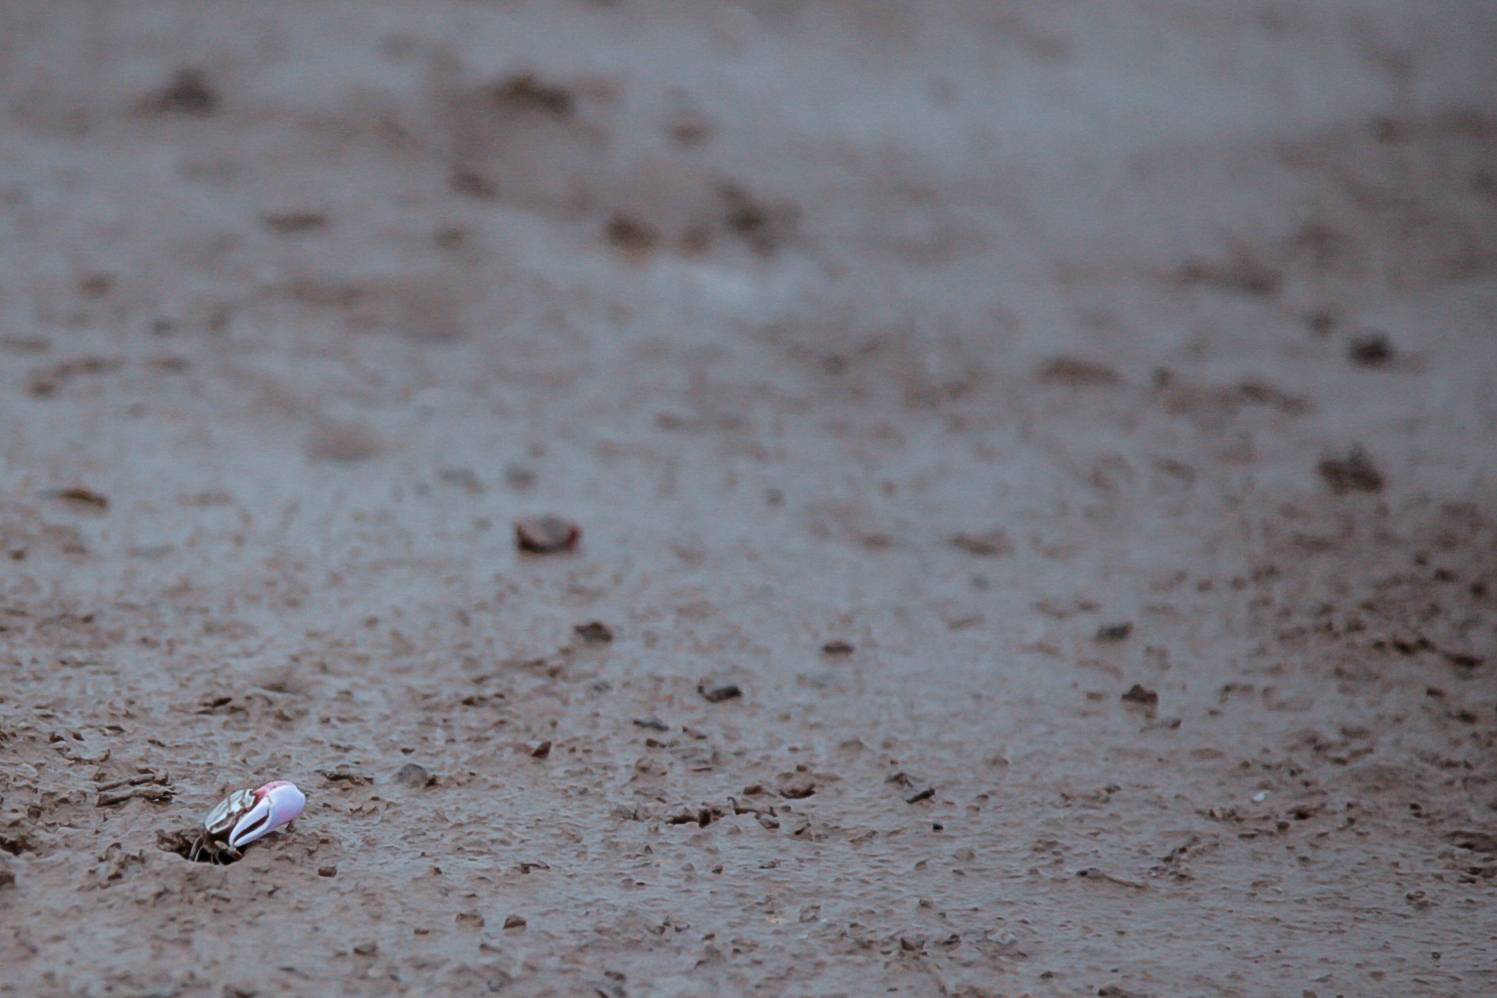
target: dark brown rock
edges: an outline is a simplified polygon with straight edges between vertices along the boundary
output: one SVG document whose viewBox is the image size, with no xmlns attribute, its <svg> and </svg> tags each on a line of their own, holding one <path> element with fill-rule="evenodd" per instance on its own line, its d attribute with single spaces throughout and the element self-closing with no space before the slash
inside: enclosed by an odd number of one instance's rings
<svg viewBox="0 0 1497 998">
<path fill-rule="evenodd" d="M 718 683 L 705 681 L 698 686 L 698 693 L 711 704 L 741 697 L 743 691 L 734 683 Z"/>
<path fill-rule="evenodd" d="M 1329 457 L 1322 460 L 1317 471 L 1332 493 L 1339 495 L 1351 492 L 1375 493 L 1381 490 L 1384 484 L 1383 476 L 1360 447 L 1354 447 L 1343 457 Z"/>
<path fill-rule="evenodd" d="M 597 621 L 574 626 L 574 632 L 585 642 L 591 644 L 612 642 L 615 633 L 607 624 Z"/>
</svg>

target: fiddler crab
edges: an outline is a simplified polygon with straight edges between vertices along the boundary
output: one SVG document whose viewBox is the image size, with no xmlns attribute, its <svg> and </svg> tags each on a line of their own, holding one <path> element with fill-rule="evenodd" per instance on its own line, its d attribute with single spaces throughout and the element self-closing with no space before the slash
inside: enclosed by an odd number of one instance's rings
<svg viewBox="0 0 1497 998">
<path fill-rule="evenodd" d="M 255 789 L 244 789 L 233 792 L 210 811 L 192 844 L 188 859 L 219 864 L 239 860 L 244 847 L 290 822 L 302 813 L 306 796 L 290 781 L 276 780 Z"/>
</svg>

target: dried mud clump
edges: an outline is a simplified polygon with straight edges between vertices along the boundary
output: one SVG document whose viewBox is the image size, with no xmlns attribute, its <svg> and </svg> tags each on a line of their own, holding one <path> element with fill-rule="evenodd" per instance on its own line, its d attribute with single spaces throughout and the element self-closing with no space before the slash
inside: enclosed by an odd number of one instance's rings
<svg viewBox="0 0 1497 998">
<path fill-rule="evenodd" d="M 793 239 L 800 211 L 790 203 L 769 203 L 752 196 L 741 186 L 731 183 L 718 184 L 717 192 L 723 204 L 723 221 L 729 233 L 746 244 L 756 253 L 762 256 L 771 256 Z"/>
<path fill-rule="evenodd" d="M 321 212 L 306 210 L 267 213 L 261 216 L 261 222 L 272 233 L 279 236 L 289 236 L 314 233 L 325 229 L 329 225 L 327 216 Z"/>
<path fill-rule="evenodd" d="M 1348 346 L 1347 356 L 1350 362 L 1357 366 L 1371 368 L 1385 366 L 1395 358 L 1395 352 L 1388 338 L 1381 334 L 1369 334 L 1353 339 Z"/>
<path fill-rule="evenodd" d="M 1255 296 L 1267 296 L 1276 294 L 1282 286 L 1284 275 L 1249 258 L 1242 257 L 1225 262 L 1203 261 L 1197 260 L 1188 262 L 1181 266 L 1176 275 L 1176 283 L 1182 287 L 1204 287 L 1216 290 Z"/>
<path fill-rule="evenodd" d="M 1360 447 L 1354 447 L 1343 457 L 1329 457 L 1322 460 L 1317 468 L 1320 476 L 1333 493 L 1339 495 L 1355 492 L 1376 493 L 1384 487 L 1384 477 Z"/>
<path fill-rule="evenodd" d="M 31 395 L 41 398 L 55 397 L 67 383 L 80 376 L 107 374 L 119 369 L 124 362 L 117 358 L 95 357 L 81 357 L 60 362 L 50 367 L 33 373 L 28 380 L 28 389 Z"/>
<path fill-rule="evenodd" d="M 593 621 L 574 626 L 574 632 L 587 644 L 608 643 L 614 639 L 614 632 L 608 625 L 600 621 Z"/>
<path fill-rule="evenodd" d="M 308 457 L 315 460 L 349 463 L 366 460 L 379 454 L 383 448 L 382 440 L 374 431 L 358 423 L 326 421 L 315 426 L 309 435 L 306 446 Z"/>
<path fill-rule="evenodd" d="M 1071 357 L 1057 357 L 1040 364 L 1037 375 L 1041 382 L 1074 386 L 1109 386 L 1121 384 L 1123 379 L 1110 367 L 1102 363 Z"/>
<path fill-rule="evenodd" d="M 650 224 L 627 214 L 615 213 L 605 225 L 605 237 L 610 244 L 627 253 L 645 253 L 655 248 L 659 241 L 659 232 Z"/>
<path fill-rule="evenodd" d="M 531 73 L 520 73 L 507 78 L 494 87 L 493 96 L 496 103 L 507 109 L 544 115 L 562 119 L 570 118 L 575 111 L 576 99 L 572 92 L 563 86 L 544 82 Z"/>
<path fill-rule="evenodd" d="M 1000 528 L 995 528 L 979 533 L 957 533 L 950 538 L 950 545 L 976 557 L 998 557 L 1012 555 L 1016 549 L 1005 531 Z"/>
<path fill-rule="evenodd" d="M 207 117 L 212 115 L 221 107 L 221 98 L 218 92 L 209 82 L 205 74 L 196 69 L 183 69 L 178 71 L 168 85 L 159 92 L 151 103 L 152 109 L 159 113 L 184 115 L 192 117 Z"/>
</svg>

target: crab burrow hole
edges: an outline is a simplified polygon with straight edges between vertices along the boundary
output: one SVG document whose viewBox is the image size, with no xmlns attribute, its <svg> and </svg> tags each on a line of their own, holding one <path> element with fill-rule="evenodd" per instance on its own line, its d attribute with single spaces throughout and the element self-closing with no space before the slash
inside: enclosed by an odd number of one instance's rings
<svg viewBox="0 0 1497 998">
<path fill-rule="evenodd" d="M 163 851 L 173 853 L 187 860 L 206 864 L 223 866 L 230 865 L 243 858 L 243 852 L 235 852 L 219 843 L 202 841 L 201 831 L 197 829 L 161 831 L 157 835 L 157 847 Z"/>
</svg>

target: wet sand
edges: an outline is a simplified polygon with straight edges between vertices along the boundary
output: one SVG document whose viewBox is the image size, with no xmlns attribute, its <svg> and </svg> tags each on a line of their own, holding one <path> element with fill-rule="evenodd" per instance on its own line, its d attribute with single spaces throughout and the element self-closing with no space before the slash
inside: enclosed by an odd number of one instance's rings
<svg viewBox="0 0 1497 998">
<path fill-rule="evenodd" d="M 1477 3 L 910 5 L 863 3 L 4 4 L 0 23 L 0 995 L 1060 996 L 1475 995 L 1497 991 L 1497 504 L 1497 118 L 1492 117 L 1497 20 Z M 308 793 L 305 815 L 222 868 L 162 850 L 157 836 L 191 827 L 228 791 L 280 777 Z M 520 552 L 513 522 L 544 514 L 581 527 L 572 550 Z"/>
</svg>

